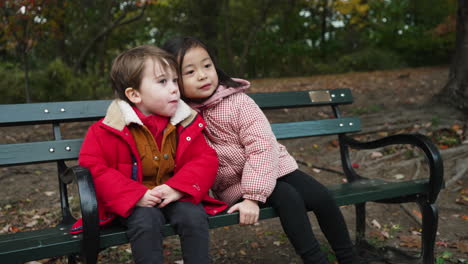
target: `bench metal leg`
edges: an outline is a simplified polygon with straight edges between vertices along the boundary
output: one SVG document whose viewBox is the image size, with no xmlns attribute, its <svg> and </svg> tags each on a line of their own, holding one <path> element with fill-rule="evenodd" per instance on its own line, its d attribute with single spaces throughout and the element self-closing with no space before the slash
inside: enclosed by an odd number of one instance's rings
<svg viewBox="0 0 468 264">
<path fill-rule="evenodd" d="M 355 204 L 356 220 L 356 246 L 358 247 L 364 243 L 366 241 L 365 236 L 366 228 L 366 224 L 365 220 L 366 218 L 366 205 L 365 203 Z"/>
<path fill-rule="evenodd" d="M 422 214 L 422 264 L 430 264 L 434 263 L 435 259 L 434 254 L 435 242 L 438 225 L 438 211 L 435 204 L 430 204 L 426 201 L 419 201 L 418 204 L 420 206 Z"/>
</svg>

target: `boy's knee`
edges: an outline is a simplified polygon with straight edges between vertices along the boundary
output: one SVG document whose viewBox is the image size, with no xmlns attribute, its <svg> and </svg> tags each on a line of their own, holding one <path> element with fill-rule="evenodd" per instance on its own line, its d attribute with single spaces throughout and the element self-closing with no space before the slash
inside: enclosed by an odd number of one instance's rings
<svg viewBox="0 0 468 264">
<path fill-rule="evenodd" d="M 129 228 L 136 229 L 143 232 L 148 231 L 148 232 L 153 231 L 157 228 L 159 230 L 164 223 L 164 216 L 159 208 L 151 207 L 136 207 L 131 215 L 128 219 L 127 224 Z"/>
<path fill-rule="evenodd" d="M 202 205 L 200 204 L 196 205 L 192 203 L 184 201 L 180 201 L 178 205 L 177 212 L 173 215 L 171 220 L 172 224 L 177 225 L 182 225 L 182 226 L 198 228 L 205 226 L 208 226 L 208 217 Z"/>
</svg>

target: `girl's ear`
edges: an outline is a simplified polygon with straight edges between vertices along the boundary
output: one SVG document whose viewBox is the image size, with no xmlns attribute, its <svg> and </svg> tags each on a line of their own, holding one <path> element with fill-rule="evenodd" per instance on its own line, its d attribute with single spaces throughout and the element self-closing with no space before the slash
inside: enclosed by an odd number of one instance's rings
<svg viewBox="0 0 468 264">
<path fill-rule="evenodd" d="M 131 102 L 134 104 L 137 104 L 141 102 L 141 97 L 139 91 L 131 87 L 129 87 L 125 89 L 125 94 L 126 96 L 129 100 Z"/>
</svg>

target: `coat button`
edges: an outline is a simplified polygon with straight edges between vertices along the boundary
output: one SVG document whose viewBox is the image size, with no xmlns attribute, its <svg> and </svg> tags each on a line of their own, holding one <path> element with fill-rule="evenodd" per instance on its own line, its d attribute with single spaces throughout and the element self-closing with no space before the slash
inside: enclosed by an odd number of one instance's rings
<svg viewBox="0 0 468 264">
<path fill-rule="evenodd" d="M 168 154 L 164 154 L 163 157 L 166 161 L 169 157 L 169 155 Z"/>
<path fill-rule="evenodd" d="M 154 156 L 153 158 L 154 160 L 158 160 L 159 159 L 158 156 Z"/>
<path fill-rule="evenodd" d="M 186 140 L 189 141 L 191 140 L 191 137 L 186 137 Z"/>
<path fill-rule="evenodd" d="M 218 211 L 217 210 L 213 210 L 213 213 L 217 213 Z"/>
<path fill-rule="evenodd" d="M 204 126 L 202 125 L 204 124 L 200 123 L 198 125 L 200 128 Z"/>
</svg>

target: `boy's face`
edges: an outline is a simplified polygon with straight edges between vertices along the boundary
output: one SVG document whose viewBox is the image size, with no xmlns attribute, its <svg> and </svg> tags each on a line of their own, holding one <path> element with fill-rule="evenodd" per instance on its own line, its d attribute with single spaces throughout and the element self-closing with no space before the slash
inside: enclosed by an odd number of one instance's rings
<svg viewBox="0 0 468 264">
<path fill-rule="evenodd" d="M 141 112 L 146 115 L 154 114 L 167 117 L 172 117 L 175 113 L 178 105 L 178 101 L 180 97 L 177 80 L 177 75 L 169 66 L 165 67 L 159 63 L 151 59 L 147 59 L 144 64 L 144 68 L 141 83 L 139 89 L 135 90 L 131 88 L 126 88 L 133 90 L 126 94 L 130 101 L 134 103 Z"/>
<path fill-rule="evenodd" d="M 218 76 L 214 65 L 209 55 L 206 50 L 200 47 L 195 47 L 188 50 L 183 58 L 182 67 L 182 72 L 184 96 L 190 99 L 198 100 L 202 100 L 211 96 L 218 86 Z"/>
</svg>

